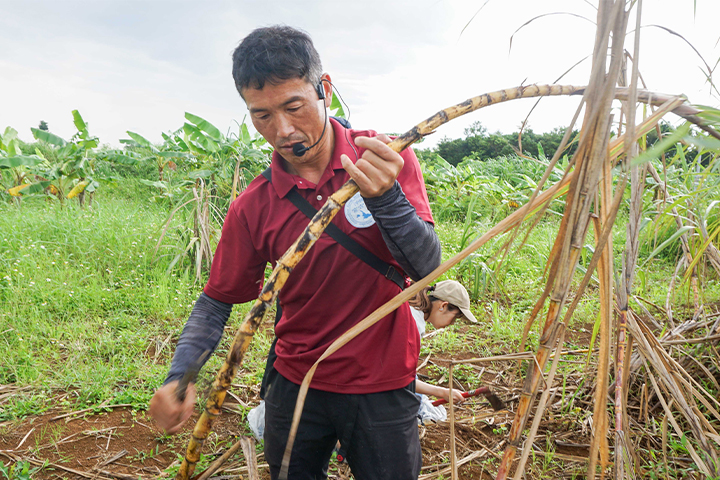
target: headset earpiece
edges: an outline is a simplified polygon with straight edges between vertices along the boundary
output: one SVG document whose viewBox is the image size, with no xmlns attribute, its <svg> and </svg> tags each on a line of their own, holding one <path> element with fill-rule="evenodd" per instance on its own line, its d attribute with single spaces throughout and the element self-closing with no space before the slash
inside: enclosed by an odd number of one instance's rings
<svg viewBox="0 0 720 480">
<path fill-rule="evenodd" d="M 325 98 L 325 94 L 323 85 L 322 80 L 317 84 L 316 89 L 317 93 L 320 100 L 326 99 Z"/>
</svg>

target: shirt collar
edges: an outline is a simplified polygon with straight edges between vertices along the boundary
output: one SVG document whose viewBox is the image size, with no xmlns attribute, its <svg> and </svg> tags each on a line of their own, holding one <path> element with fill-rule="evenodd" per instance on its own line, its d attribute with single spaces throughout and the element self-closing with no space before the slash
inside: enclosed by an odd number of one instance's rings
<svg viewBox="0 0 720 480">
<path fill-rule="evenodd" d="M 333 129 L 335 141 L 335 146 L 331 159 L 316 188 L 320 188 L 332 178 L 337 170 L 344 170 L 341 161 L 341 155 L 345 154 L 355 163 L 356 157 L 353 147 L 357 150 L 358 147 L 354 145 L 354 131 L 346 129 L 338 122 L 331 117 L 330 124 Z M 272 184 L 276 192 L 280 198 L 284 198 L 288 193 L 296 184 L 300 177 L 286 172 L 283 167 L 283 159 L 277 151 L 273 151 L 271 163 L 272 180 Z"/>
</svg>

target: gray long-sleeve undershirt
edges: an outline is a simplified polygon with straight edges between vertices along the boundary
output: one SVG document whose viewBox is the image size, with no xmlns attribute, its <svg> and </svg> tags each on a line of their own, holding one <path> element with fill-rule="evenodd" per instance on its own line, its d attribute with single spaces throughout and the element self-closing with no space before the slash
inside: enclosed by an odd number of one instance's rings
<svg viewBox="0 0 720 480">
<path fill-rule="evenodd" d="M 408 201 L 399 184 L 395 184 L 389 191 L 378 197 L 364 199 L 366 206 L 373 216 L 385 242 L 393 257 L 413 281 L 424 277 L 438 266 L 441 260 L 441 252 L 440 243 L 432 225 L 420 218 L 412 204 Z M 214 351 L 219 342 L 232 310 L 232 305 L 214 299 L 202 293 L 198 299 L 188 319 L 179 340 L 165 384 L 181 378 L 191 363 L 195 361 L 207 350 Z"/>
<path fill-rule="evenodd" d="M 373 216 L 385 242 L 393 257 L 411 279 L 416 281 L 424 277 L 440 265 L 441 259 L 441 246 L 433 226 L 418 216 L 414 207 L 407 199 L 397 180 L 393 187 L 381 196 L 370 198 L 364 198 L 364 202 Z"/>
</svg>

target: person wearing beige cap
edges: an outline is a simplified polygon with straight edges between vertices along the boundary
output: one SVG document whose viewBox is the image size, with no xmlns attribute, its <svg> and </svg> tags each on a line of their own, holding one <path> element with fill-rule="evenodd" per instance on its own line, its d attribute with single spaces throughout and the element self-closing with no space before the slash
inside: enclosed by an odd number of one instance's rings
<svg viewBox="0 0 720 480">
<path fill-rule="evenodd" d="M 476 319 L 470 310 L 470 301 L 468 292 L 462 284 L 453 280 L 444 280 L 432 286 L 426 287 L 415 296 L 409 303 L 411 307 L 411 312 L 416 322 L 421 339 L 425 332 L 425 326 L 428 321 L 436 329 L 447 327 L 459 318 L 465 318 L 472 322 L 477 323 Z M 450 401 L 450 392 L 447 388 L 431 385 L 416 378 L 416 393 L 435 396 Z M 453 389 L 453 396 L 455 403 L 460 403 L 464 400 L 460 389 Z"/>
</svg>

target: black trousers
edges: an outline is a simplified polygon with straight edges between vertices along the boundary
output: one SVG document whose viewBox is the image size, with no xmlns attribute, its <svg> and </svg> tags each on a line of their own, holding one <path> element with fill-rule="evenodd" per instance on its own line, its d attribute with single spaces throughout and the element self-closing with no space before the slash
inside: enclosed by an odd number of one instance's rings
<svg viewBox="0 0 720 480">
<path fill-rule="evenodd" d="M 341 450 L 348 462 L 356 480 L 417 480 L 422 464 L 422 458 L 417 425 L 418 398 L 414 393 L 414 381 L 405 388 L 372 394 L 341 394 L 309 389 L 292 452 L 288 480 L 305 479 L 319 480 L 326 479 L 329 460 L 337 441 L 341 441 Z M 281 376 L 275 369 L 269 371 L 268 386 L 265 396 L 266 408 L 264 441 L 265 445 L 265 457 L 269 465 L 272 480 L 278 478 L 298 393 L 300 387 Z"/>
</svg>

